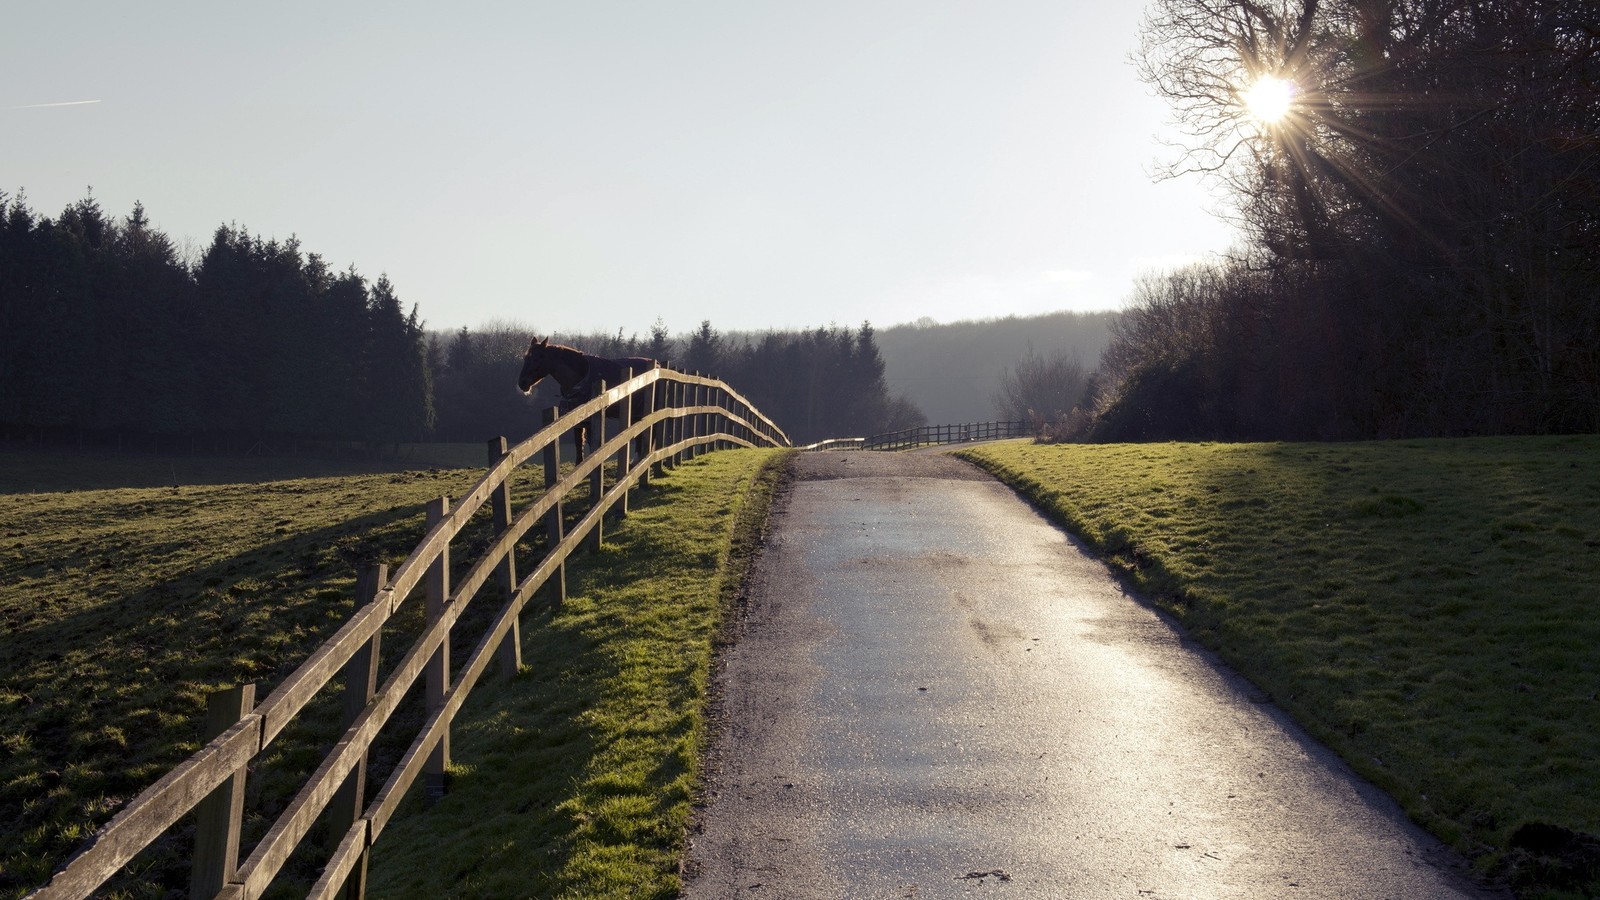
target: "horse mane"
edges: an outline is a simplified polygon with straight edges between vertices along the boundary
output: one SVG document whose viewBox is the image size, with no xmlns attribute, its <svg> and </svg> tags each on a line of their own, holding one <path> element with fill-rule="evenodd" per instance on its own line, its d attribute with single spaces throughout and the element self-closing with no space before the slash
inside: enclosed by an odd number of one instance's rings
<svg viewBox="0 0 1600 900">
<path fill-rule="evenodd" d="M 549 351 L 564 351 L 581 355 L 588 355 L 579 349 L 568 345 L 562 344 L 546 343 L 548 344 L 541 344 L 541 349 Z"/>
</svg>

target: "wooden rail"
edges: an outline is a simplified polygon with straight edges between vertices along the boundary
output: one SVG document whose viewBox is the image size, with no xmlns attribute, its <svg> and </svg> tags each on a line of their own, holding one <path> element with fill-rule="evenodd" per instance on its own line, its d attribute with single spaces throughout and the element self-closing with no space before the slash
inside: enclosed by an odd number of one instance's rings
<svg viewBox="0 0 1600 900">
<path fill-rule="evenodd" d="M 199 811 L 190 897 L 259 898 L 325 810 L 332 821 L 331 855 L 310 897 L 363 897 L 368 852 L 419 775 L 431 796 L 443 790 L 451 723 L 468 694 L 493 662 L 513 674 L 520 662 L 520 611 L 548 581 L 564 596 L 564 563 L 587 542 L 597 543 L 607 512 L 625 513 L 628 493 L 637 483 L 706 451 L 732 447 L 790 446 L 783 431 L 729 386 L 713 379 L 657 368 L 598 392 L 592 400 L 564 415 L 552 410 L 540 432 L 514 447 L 492 440 L 488 472 L 455 502 L 442 497 L 429 505 L 429 531 L 391 575 L 384 566 L 361 573 L 353 616 L 258 705 L 251 684 L 211 697 L 206 745 L 131 801 L 72 856 L 47 885 L 27 896 L 41 900 L 86 897 L 188 813 Z M 320 691 L 343 674 L 346 729 L 262 839 L 240 860 L 240 836 L 246 769 Z M 406 752 L 370 801 L 365 780 L 368 753 L 376 736 L 420 678 L 426 687 L 427 717 Z M 496 575 L 509 597 L 452 680 L 449 654 L 451 629 L 484 585 Z M 384 625 L 421 584 L 427 605 L 426 626 L 380 687 L 377 683 L 379 643 Z M 449 584 L 451 543 L 485 502 L 491 503 L 496 536 L 454 587 Z M 539 456 L 547 489 L 520 513 L 511 510 L 508 480 L 519 467 Z M 572 471 L 560 476 L 556 456 L 561 435 L 587 420 L 591 451 Z M 537 526 L 550 536 L 544 553 L 526 576 L 517 581 L 516 543 Z M 590 507 L 569 531 L 561 519 L 562 504 L 579 485 L 590 485 Z M 615 459 L 615 484 L 605 485 L 606 463 Z M 606 420 L 607 409 L 621 410 L 618 424 Z"/>
<path fill-rule="evenodd" d="M 1026 421 L 996 421 L 992 422 L 924 426 L 865 437 L 828 439 L 798 448 L 807 451 L 860 449 L 892 451 L 930 445 L 1022 437 L 1032 435 L 1031 424 Z"/>
</svg>

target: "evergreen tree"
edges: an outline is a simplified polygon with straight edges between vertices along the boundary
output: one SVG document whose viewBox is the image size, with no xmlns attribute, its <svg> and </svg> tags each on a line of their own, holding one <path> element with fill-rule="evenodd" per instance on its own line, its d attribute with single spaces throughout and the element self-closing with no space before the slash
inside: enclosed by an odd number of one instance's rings
<svg viewBox="0 0 1600 900">
<path fill-rule="evenodd" d="M 709 320 L 704 320 L 697 331 L 691 337 L 685 352 L 684 371 L 701 373 L 710 375 L 720 371 L 723 362 L 724 342 L 723 338 L 713 327 Z"/>
<path fill-rule="evenodd" d="M 409 315 L 405 314 L 388 276 L 381 276 L 371 289 L 369 305 L 369 340 L 366 360 L 368 380 L 366 435 L 371 440 L 389 442 L 415 441 L 426 437 L 434 422 L 430 377 L 427 368 L 423 331 L 415 307 Z"/>
<path fill-rule="evenodd" d="M 69 205 L 57 220 L 35 217 L 22 196 L 0 195 L 0 429 L 52 434 L 210 434 L 221 444 L 306 438 L 406 440 L 424 436 L 432 420 L 431 373 L 418 312 L 405 313 L 386 278 L 372 288 L 354 270 L 335 276 L 318 254 L 303 254 L 298 240 L 263 241 L 237 226 L 219 226 L 204 255 L 191 269 L 180 260 L 170 239 L 153 227 L 141 203 L 120 223 L 108 217 L 91 196 Z"/>
<path fill-rule="evenodd" d="M 663 319 L 659 315 L 652 325 L 649 334 L 649 339 L 644 348 L 643 355 L 657 360 L 665 364 L 670 364 L 671 357 L 674 355 L 673 344 Z"/>
</svg>

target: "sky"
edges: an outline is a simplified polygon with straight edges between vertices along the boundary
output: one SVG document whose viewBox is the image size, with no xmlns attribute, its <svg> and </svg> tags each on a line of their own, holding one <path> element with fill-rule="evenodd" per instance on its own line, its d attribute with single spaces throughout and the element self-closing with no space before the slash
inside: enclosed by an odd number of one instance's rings
<svg viewBox="0 0 1600 900">
<path fill-rule="evenodd" d="M 1228 249 L 1234 238 L 1207 186 L 1195 180 L 1152 181 L 1151 171 L 1172 157 L 1168 110 L 1134 74 L 1141 3 L 1080 0 L 881 0 L 432 3 L 207 3 L 15 3 L 0 18 L 0 187 L 49 217 L 89 193 L 119 219 L 141 201 L 152 223 L 192 253 L 202 251 L 218 226 L 233 223 L 262 238 L 295 238 L 335 268 L 388 277 L 433 330 L 511 321 L 548 331 L 646 332 L 658 318 L 677 334 L 709 319 L 720 331 L 969 319 L 1120 307 L 1137 277 Z"/>
</svg>

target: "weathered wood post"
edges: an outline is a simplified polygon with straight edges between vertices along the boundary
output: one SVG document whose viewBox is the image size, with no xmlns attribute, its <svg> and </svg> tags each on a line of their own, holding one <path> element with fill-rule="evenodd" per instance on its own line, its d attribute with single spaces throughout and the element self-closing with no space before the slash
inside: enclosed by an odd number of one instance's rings
<svg viewBox="0 0 1600 900">
<path fill-rule="evenodd" d="M 689 424 L 689 437 L 696 442 L 688 449 L 687 458 L 691 460 L 699 456 L 702 451 L 697 439 L 704 435 L 704 414 L 694 413 Z M 705 393 L 705 389 L 703 385 L 696 383 L 691 388 L 690 406 L 697 409 L 703 405 Z M 703 377 L 702 373 L 696 371 L 696 377 Z"/>
<path fill-rule="evenodd" d="M 207 796 L 197 807 L 196 839 L 192 864 L 190 896 L 194 898 L 212 898 L 237 879 L 237 871 L 247 768 L 243 766 Z M 242 720 L 255 706 L 255 683 L 250 683 L 208 695 L 207 712 L 202 741 L 208 743 Z"/>
<path fill-rule="evenodd" d="M 601 502 L 605 493 L 604 460 L 599 459 L 597 454 L 605 441 L 606 410 L 602 407 L 591 419 L 588 428 L 589 442 L 589 453 L 596 457 L 597 462 L 590 476 L 590 487 L 591 507 L 597 508 Z M 603 545 L 603 516 L 597 516 L 588 543 L 590 550 L 597 553 Z M 598 397 L 607 390 L 607 383 L 601 379 L 595 386 L 594 397 Z"/>
<path fill-rule="evenodd" d="M 642 420 L 647 419 L 655 412 L 658 381 L 651 385 L 648 390 L 640 392 L 640 398 L 643 404 L 639 417 Z M 655 427 L 651 426 L 640 436 L 641 446 L 641 460 L 649 460 L 653 454 L 656 446 L 655 439 Z M 640 487 L 648 487 L 652 476 L 652 465 L 645 465 L 640 472 L 639 483 Z"/>
<path fill-rule="evenodd" d="M 689 414 L 684 417 L 683 428 L 684 432 L 683 439 L 692 445 L 685 448 L 682 458 L 685 462 L 692 460 L 697 455 L 697 448 L 691 444 L 698 433 L 698 414 Z M 699 386 L 695 384 L 686 384 L 684 402 L 686 409 L 691 409 L 698 406 Z"/>
<path fill-rule="evenodd" d="M 687 423 L 682 411 L 687 404 L 687 385 L 682 382 L 674 382 L 672 405 L 674 409 L 674 415 L 671 421 L 671 443 L 675 445 L 681 443 L 686 435 Z M 674 469 L 681 464 L 684 458 L 684 452 L 680 449 L 671 456 L 671 465 Z"/>
<path fill-rule="evenodd" d="M 653 390 L 651 413 L 671 408 L 670 391 L 671 382 L 665 378 L 659 378 Z M 650 450 L 652 455 L 659 449 L 670 444 L 670 426 L 671 418 L 666 418 L 651 428 L 651 443 Z M 659 477 L 665 477 L 667 462 L 664 458 L 654 465 L 654 474 Z"/>
<path fill-rule="evenodd" d="M 430 626 L 442 618 L 449 595 L 449 546 L 447 542 L 426 572 L 426 623 Z M 426 707 L 429 715 L 443 707 L 449 686 L 450 668 L 450 638 L 447 633 L 426 666 Z M 442 798 L 447 788 L 446 775 L 450 760 L 450 729 L 447 725 L 425 764 L 425 799 L 430 804 Z M 450 500 L 446 495 L 428 503 L 427 520 L 430 529 L 450 512 Z"/>
<path fill-rule="evenodd" d="M 692 441 L 696 433 L 697 421 L 697 415 L 687 413 L 683 416 L 681 440 L 687 443 Z M 683 403 L 685 410 L 691 409 L 697 405 L 698 389 L 697 385 L 686 383 L 683 388 Z M 680 457 L 680 462 L 686 462 L 693 459 L 696 450 L 691 446 L 686 446 Z"/>
<path fill-rule="evenodd" d="M 714 413 L 705 413 L 704 418 L 704 429 L 703 436 L 711 436 L 719 432 L 718 414 Z M 710 407 L 715 407 L 719 405 L 719 389 L 707 385 L 705 396 L 705 406 Z M 720 448 L 720 442 L 713 440 L 704 445 L 703 453 L 710 453 Z"/>
<path fill-rule="evenodd" d="M 695 416 L 686 413 L 681 416 L 680 427 L 680 442 L 686 442 L 693 438 L 695 424 Z M 684 383 L 682 390 L 682 408 L 686 410 L 694 407 L 697 387 L 689 383 Z M 692 447 L 686 447 L 677 457 L 680 464 L 693 458 L 694 452 Z"/>
<path fill-rule="evenodd" d="M 701 419 L 699 437 L 706 438 L 715 434 L 715 414 L 708 412 L 701 414 Z M 715 389 L 709 386 L 702 386 L 701 405 L 707 408 L 714 406 L 716 401 L 715 394 Z M 707 454 L 716 449 L 715 442 L 702 443 L 697 455 Z"/>
<path fill-rule="evenodd" d="M 616 455 L 618 481 L 624 485 L 629 484 L 632 465 L 632 440 L 624 440 Z M 632 423 L 632 414 L 633 404 L 632 393 L 620 400 L 619 421 L 619 433 L 625 433 Z M 625 489 L 614 511 L 616 518 L 620 520 L 627 517 L 629 510 L 629 490 Z M 623 370 L 623 383 L 630 381 L 635 373 L 630 366 Z"/>
<path fill-rule="evenodd" d="M 558 498 L 546 517 L 548 551 L 552 553 L 564 537 L 563 504 Z M 559 437 L 544 448 L 543 453 L 544 481 L 547 492 L 553 487 L 559 478 L 560 444 Z M 566 600 L 566 568 L 563 560 L 549 580 L 553 606 L 559 608 Z M 559 407 L 551 407 L 543 411 L 543 426 L 549 426 L 560 416 Z"/>
<path fill-rule="evenodd" d="M 500 676 L 508 678 L 518 673 L 521 664 L 520 643 L 520 616 L 512 616 L 507 634 L 497 650 L 497 659 Z M 513 520 L 509 486 L 512 475 L 508 473 L 506 477 L 493 491 L 491 498 L 494 532 L 497 539 L 511 528 Z M 508 601 L 515 595 L 517 583 L 515 549 L 515 544 L 507 548 L 505 556 L 497 569 L 498 578 Z M 507 455 L 507 439 L 502 436 L 488 442 L 488 464 L 491 469 Z"/>
<path fill-rule="evenodd" d="M 688 435 L 689 421 L 683 410 L 689 406 L 689 396 L 690 386 L 686 383 L 679 383 L 677 386 L 675 406 L 677 410 L 674 421 L 674 443 L 682 444 Z M 674 467 L 681 465 L 687 457 L 687 451 L 679 450 L 673 457 L 673 463 Z"/>
<path fill-rule="evenodd" d="M 712 403 L 719 411 L 710 417 L 708 434 L 720 434 L 726 432 L 725 419 L 728 401 L 726 392 L 722 387 L 711 388 L 712 398 Z M 711 449 L 717 450 L 726 449 L 729 445 L 720 439 L 713 444 Z"/>
<path fill-rule="evenodd" d="M 344 695 L 343 726 L 348 730 L 376 693 L 382 632 L 378 632 L 350 658 L 344 669 Z M 363 813 L 366 801 L 366 777 L 369 753 L 364 751 L 330 802 L 328 812 L 330 842 L 335 848 Z M 388 580 L 388 566 L 365 566 L 358 571 L 356 591 L 356 611 L 374 602 Z M 365 895 L 369 850 L 364 849 L 338 895 L 350 900 L 362 900 Z"/>
</svg>

